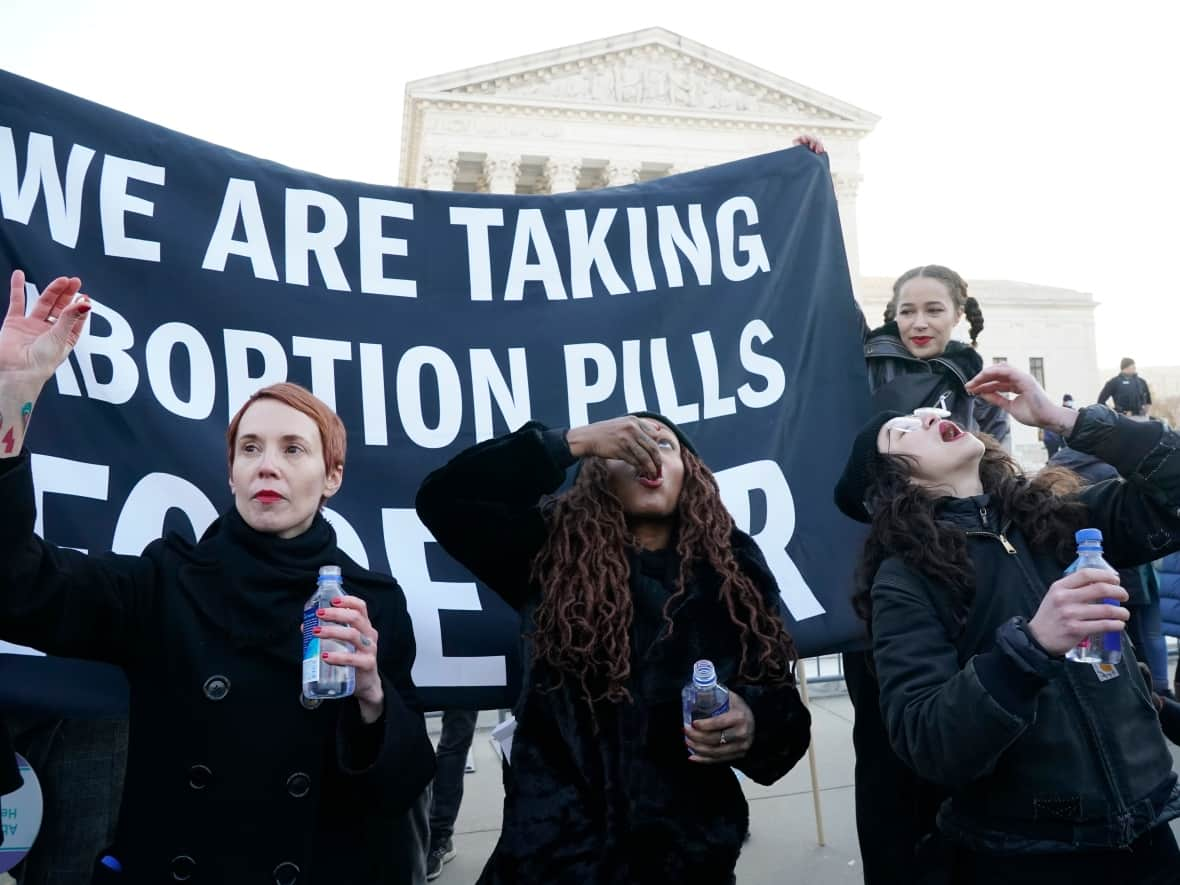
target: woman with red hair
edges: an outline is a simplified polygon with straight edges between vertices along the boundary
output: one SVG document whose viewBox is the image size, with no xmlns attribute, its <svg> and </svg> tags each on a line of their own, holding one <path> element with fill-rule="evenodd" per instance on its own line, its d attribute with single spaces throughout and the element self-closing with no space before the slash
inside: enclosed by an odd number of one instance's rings
<svg viewBox="0 0 1180 885">
<path fill-rule="evenodd" d="M 88 555 L 51 545 L 34 535 L 35 506 L 29 456 L 21 444 L 40 390 L 80 338 L 90 306 L 76 278 L 57 278 L 25 317 L 23 272 L 16 271 L 0 338 L 0 500 L 6 509 L 0 528 L 0 637 L 59 655 L 106 661 L 124 668 L 130 687 L 130 745 L 122 805 L 114 843 L 96 866 L 96 882 L 155 883 L 163 881 L 355 885 L 410 881 L 391 841 L 398 820 L 431 779 L 434 758 L 410 676 L 415 649 L 404 597 L 395 581 L 362 568 L 341 552 L 320 508 L 342 483 L 346 443 L 344 427 L 331 409 L 300 386 L 283 383 L 260 390 L 235 414 L 228 431 L 229 485 L 234 501 L 194 545 L 174 533 L 149 545 L 140 556 Z M 324 653 L 327 664 L 356 667 L 355 694 L 344 700 L 322 704 L 300 694 L 302 610 L 323 565 L 339 566 L 347 594 L 320 612 L 320 638 L 345 640 L 355 651 Z"/>
<path fill-rule="evenodd" d="M 523 885 L 730 883 L 748 823 L 747 806 L 733 768 L 766 785 L 783 776 L 806 751 L 811 722 L 793 684 L 794 646 L 784 627 L 777 585 L 753 539 L 734 527 L 712 475 L 680 428 L 660 415 L 640 413 L 573 429 L 552 431 L 536 423 L 465 451 L 426 479 L 417 496 L 417 512 L 446 550 L 521 614 L 524 668 L 501 838 L 479 881 Z M 709 659 L 730 691 L 730 711 L 683 727 L 680 692 L 698 659 Z M 574 462 L 580 465 L 571 489 L 553 498 Z"/>
</svg>

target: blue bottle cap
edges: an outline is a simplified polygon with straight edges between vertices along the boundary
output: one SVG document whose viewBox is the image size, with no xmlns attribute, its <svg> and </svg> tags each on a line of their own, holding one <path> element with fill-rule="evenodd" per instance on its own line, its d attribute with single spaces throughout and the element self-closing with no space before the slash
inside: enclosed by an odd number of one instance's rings
<svg viewBox="0 0 1180 885">
<path fill-rule="evenodd" d="M 1075 540 L 1077 544 L 1088 543 L 1101 543 L 1103 539 L 1102 530 L 1095 528 L 1086 528 L 1078 530 L 1075 534 Z"/>
<path fill-rule="evenodd" d="M 105 855 L 100 859 L 99 863 L 103 866 L 115 872 L 121 873 L 123 870 L 122 864 L 114 857 L 109 855 Z"/>
</svg>

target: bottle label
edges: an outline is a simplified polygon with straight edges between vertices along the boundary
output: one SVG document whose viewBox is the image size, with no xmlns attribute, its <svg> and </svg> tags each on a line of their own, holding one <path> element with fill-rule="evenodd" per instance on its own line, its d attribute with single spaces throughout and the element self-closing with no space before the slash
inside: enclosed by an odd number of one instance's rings
<svg viewBox="0 0 1180 885">
<path fill-rule="evenodd" d="M 319 619 L 313 606 L 304 610 L 302 631 L 303 637 L 302 680 L 304 684 L 318 682 L 320 674 L 321 652 L 320 639 L 311 631 L 319 625 Z"/>
</svg>

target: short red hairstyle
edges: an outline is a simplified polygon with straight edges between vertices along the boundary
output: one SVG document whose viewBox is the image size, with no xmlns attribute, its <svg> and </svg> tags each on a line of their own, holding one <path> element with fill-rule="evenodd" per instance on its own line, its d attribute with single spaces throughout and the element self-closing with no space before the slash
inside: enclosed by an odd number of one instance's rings
<svg viewBox="0 0 1180 885">
<path fill-rule="evenodd" d="M 262 388 L 249 397 L 230 421 L 227 431 L 228 462 L 232 471 L 235 455 L 236 439 L 242 418 L 250 406 L 260 399 L 273 399 L 306 415 L 314 422 L 320 432 L 325 471 L 330 474 L 334 468 L 344 466 L 346 451 L 346 430 L 340 418 L 328 405 L 302 386 L 288 382 L 282 382 Z"/>
</svg>

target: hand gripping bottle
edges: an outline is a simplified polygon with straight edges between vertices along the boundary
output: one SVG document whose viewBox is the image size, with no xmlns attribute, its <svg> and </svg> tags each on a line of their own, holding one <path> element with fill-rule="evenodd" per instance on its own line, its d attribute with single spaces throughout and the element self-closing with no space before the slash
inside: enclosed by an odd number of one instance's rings
<svg viewBox="0 0 1180 885">
<path fill-rule="evenodd" d="M 1066 654 L 1066 659 L 1077 662 L 1095 664 L 1119 664 L 1122 657 L 1121 632 L 1095 633 L 1085 638 Z M 1102 541 L 1102 533 L 1100 529 L 1087 528 L 1075 532 L 1078 557 L 1066 570 L 1065 575 L 1084 568 L 1116 572 L 1103 558 Z M 1106 604 L 1119 605 L 1118 600 L 1108 598 L 1101 601 Z"/>
<path fill-rule="evenodd" d="M 320 567 L 316 590 L 305 605 L 303 613 L 303 642 L 302 675 L 303 695 L 309 699 L 337 699 L 352 695 L 355 689 L 355 667 L 330 664 L 322 658 L 324 652 L 340 652 L 351 653 L 356 650 L 352 644 L 341 640 L 322 638 L 314 634 L 314 629 L 321 624 L 316 611 L 330 608 L 332 599 L 344 596 L 340 566 L 329 565 Z"/>
</svg>

